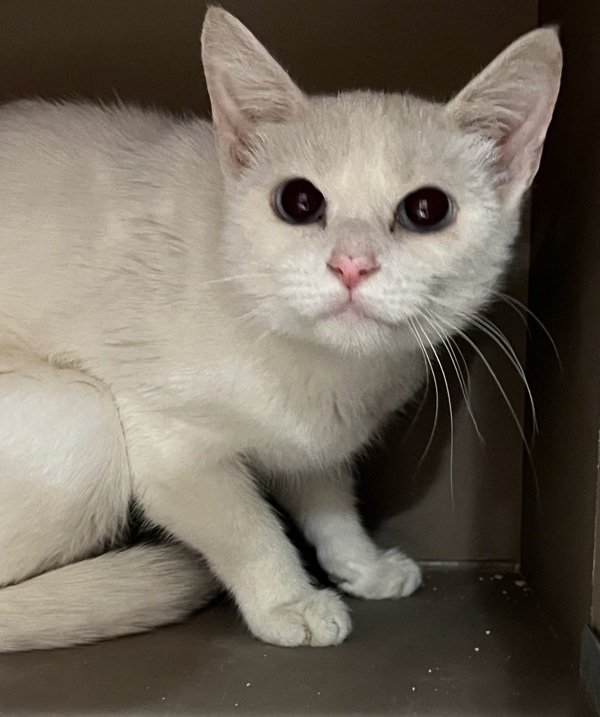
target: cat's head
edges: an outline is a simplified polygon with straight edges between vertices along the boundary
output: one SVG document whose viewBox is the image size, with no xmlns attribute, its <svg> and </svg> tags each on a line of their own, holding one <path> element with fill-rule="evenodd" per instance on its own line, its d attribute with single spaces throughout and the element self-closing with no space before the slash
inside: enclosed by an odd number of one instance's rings
<svg viewBox="0 0 600 717">
<path fill-rule="evenodd" d="M 449 103 L 438 104 L 403 95 L 364 92 L 344 93 L 334 97 L 307 97 L 245 27 L 225 11 L 212 7 L 207 13 L 202 36 L 204 69 L 211 99 L 217 146 L 226 186 L 226 223 L 222 246 L 232 274 L 240 276 L 238 286 L 246 308 L 267 329 L 351 352 L 370 353 L 397 347 L 401 342 L 436 341 L 467 323 L 470 317 L 487 303 L 508 261 L 518 228 L 520 203 L 538 168 L 542 147 L 557 95 L 561 69 L 561 49 L 554 29 L 537 30 L 516 41 Z"/>
</svg>

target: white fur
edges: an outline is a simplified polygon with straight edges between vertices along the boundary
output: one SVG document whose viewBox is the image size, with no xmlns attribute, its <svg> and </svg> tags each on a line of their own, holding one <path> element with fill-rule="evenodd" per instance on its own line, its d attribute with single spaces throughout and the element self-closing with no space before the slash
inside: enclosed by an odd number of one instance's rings
<svg viewBox="0 0 600 717">
<path fill-rule="evenodd" d="M 204 28 L 204 61 L 216 125 L 216 140 L 209 123 L 130 108 L 21 102 L 0 109 L 0 585 L 0 651 L 65 645 L 142 630 L 181 618 L 214 595 L 215 583 L 205 567 L 179 546 L 144 546 L 116 551 L 132 499 L 149 519 L 204 556 L 219 582 L 232 592 L 250 629 L 259 638 L 282 645 L 337 645 L 350 631 L 348 611 L 338 594 L 314 588 L 261 492 L 268 488 L 294 517 L 316 549 L 322 565 L 346 592 L 364 598 L 408 596 L 421 582 L 419 566 L 398 551 L 382 551 L 368 538 L 354 506 L 350 465 L 353 455 L 368 443 L 388 416 L 413 396 L 426 375 L 419 341 L 437 342 L 485 305 L 507 262 L 517 226 L 520 196 L 532 178 L 511 159 L 509 177 L 494 137 L 475 126 L 467 95 L 447 107 L 403 96 L 362 93 L 307 99 L 244 27 L 222 10 L 210 9 Z M 403 196 L 426 183 L 441 186 L 457 200 L 457 220 L 443 231 L 423 237 L 393 225 L 394 209 Z M 277 183 L 294 176 L 308 177 L 327 197 L 326 225 L 290 226 L 278 219 L 270 204 Z M 518 42 L 519 77 L 527 76 L 527 56 L 551 78 L 535 103 L 533 145 L 543 136 L 558 86 L 557 42 L 553 31 L 538 31 Z M 325 265 L 332 252 L 374 252 L 382 268 L 358 290 L 362 316 L 342 311 L 347 291 Z M 501 85 L 510 57 L 485 82 Z"/>
</svg>

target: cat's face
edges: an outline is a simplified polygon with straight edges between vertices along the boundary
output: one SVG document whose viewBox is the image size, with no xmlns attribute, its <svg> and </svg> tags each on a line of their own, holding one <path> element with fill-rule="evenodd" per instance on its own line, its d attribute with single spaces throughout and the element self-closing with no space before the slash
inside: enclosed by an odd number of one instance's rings
<svg viewBox="0 0 600 717">
<path fill-rule="evenodd" d="M 558 89 L 561 50 L 552 29 L 534 32 L 514 44 L 446 106 L 409 97 L 360 92 L 331 97 L 307 98 L 245 28 L 223 10 L 210 9 L 203 33 L 203 60 L 212 103 L 216 140 L 227 186 L 224 249 L 231 275 L 239 275 L 240 302 L 266 329 L 335 347 L 339 350 L 367 354 L 409 344 L 436 342 L 464 324 L 487 302 L 510 257 L 510 248 L 517 232 L 520 202 L 538 167 L 541 148 Z"/>
<path fill-rule="evenodd" d="M 448 334 L 452 326 L 461 326 L 488 298 L 506 263 L 516 228 L 517 211 L 505 207 L 495 192 L 490 143 L 461 131 L 441 107 L 410 98 L 360 93 L 311 100 L 304 115 L 293 122 L 264 126 L 251 163 L 240 176 L 229 182 L 226 247 L 232 273 L 248 276 L 239 280 L 256 317 L 271 330 L 314 340 L 346 350 L 368 352 L 405 342 L 416 332 L 435 341 L 437 332 Z"/>
</svg>

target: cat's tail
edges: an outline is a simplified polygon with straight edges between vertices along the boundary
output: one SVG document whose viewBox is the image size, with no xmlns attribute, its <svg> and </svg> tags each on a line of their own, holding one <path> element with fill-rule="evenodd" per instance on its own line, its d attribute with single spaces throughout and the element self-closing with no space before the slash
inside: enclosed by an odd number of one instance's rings
<svg viewBox="0 0 600 717">
<path fill-rule="evenodd" d="M 47 572 L 18 584 L 0 588 L 0 652 L 63 647 L 146 631 L 156 626 L 179 621 L 212 599 L 219 590 L 218 584 L 203 563 L 183 547 L 175 545 L 152 545 L 146 544 L 108 553 Z"/>
</svg>

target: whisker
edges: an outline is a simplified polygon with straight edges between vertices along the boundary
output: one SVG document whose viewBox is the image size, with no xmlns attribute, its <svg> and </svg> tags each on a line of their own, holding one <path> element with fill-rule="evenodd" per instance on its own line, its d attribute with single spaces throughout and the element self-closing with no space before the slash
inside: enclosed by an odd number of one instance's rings
<svg viewBox="0 0 600 717">
<path fill-rule="evenodd" d="M 435 392 L 435 410 L 433 423 L 429 438 L 423 453 L 417 465 L 417 471 L 420 469 L 427 456 L 432 445 L 439 418 L 439 389 L 436 375 L 430 358 L 428 354 L 424 343 L 420 336 L 417 328 L 415 327 L 414 322 L 418 323 L 418 328 L 423 331 L 416 317 L 409 319 L 409 324 L 417 342 L 418 342 L 421 352 L 429 369 L 428 373 L 430 373 L 433 380 Z"/>
<path fill-rule="evenodd" d="M 470 370 L 466 359 L 458 343 L 452 335 L 448 336 L 448 341 L 455 347 L 455 352 L 460 359 L 464 368 L 466 376 L 466 386 L 467 392 L 470 398 L 472 392 L 472 388 Z"/>
<path fill-rule="evenodd" d="M 520 378 L 526 390 L 532 414 L 533 431 L 537 433 L 538 429 L 538 423 L 534 400 L 524 369 L 520 362 L 516 353 L 509 341 L 500 328 L 484 317 L 472 317 L 472 323 L 494 342 L 502 351 L 516 371 Z"/>
<path fill-rule="evenodd" d="M 270 276 L 265 272 L 257 273 L 243 274 L 225 277 L 217 279 L 205 281 L 197 285 L 199 287 L 209 286 L 248 278 L 262 278 Z"/>
<path fill-rule="evenodd" d="M 450 447 L 450 490 L 452 510 L 454 514 L 455 508 L 455 501 L 454 482 L 453 478 L 454 474 L 454 436 L 455 434 L 451 395 L 449 384 L 443 365 L 435 346 L 424 331 L 424 337 L 434 355 L 440 370 L 445 387 L 448 404 L 450 424 L 450 436 L 451 440 Z M 427 321 L 439 336 L 440 333 L 425 314 L 421 314 L 421 317 Z"/>
<path fill-rule="evenodd" d="M 242 322 L 253 318 L 258 315 L 260 311 L 260 307 L 254 307 L 249 310 L 241 314 L 234 318 L 234 321 L 238 322 Z"/>
<path fill-rule="evenodd" d="M 518 314 L 523 317 L 524 322 L 527 324 L 527 315 L 531 318 L 542 331 L 551 345 L 561 371 L 563 370 L 562 360 L 556 344 L 550 332 L 545 325 L 534 312 L 521 301 L 501 291 L 494 291 L 494 296 L 503 301 Z"/>
<path fill-rule="evenodd" d="M 495 372 L 487 359 L 479 348 L 463 330 L 454 328 L 450 323 L 445 321 L 446 324 L 450 330 L 455 331 L 459 335 L 472 347 L 483 363 L 497 387 L 510 413 L 523 444 L 528 457 L 528 461 L 531 467 L 535 482 L 536 490 L 539 500 L 539 485 L 530 446 L 525 436 L 521 423 L 518 418 L 515 410 Z"/>
<path fill-rule="evenodd" d="M 425 388 L 421 397 L 417 410 L 411 420 L 409 425 L 406 430 L 402 441 L 402 445 L 404 444 L 413 428 L 417 423 L 420 416 L 426 404 L 427 398 L 429 394 L 431 382 L 428 368 L 426 360 L 424 358 L 425 372 Z M 423 354 L 423 349 L 420 347 L 421 354 Z M 416 337 L 414 331 L 411 326 L 411 330 Z"/>
<path fill-rule="evenodd" d="M 464 398 L 466 407 L 478 437 L 481 443 L 485 442 L 479 428 L 471 405 L 470 398 L 464 378 L 460 367 L 457 358 L 455 351 L 452 345 L 435 324 L 431 316 L 428 311 L 424 317 L 439 338 L 441 344 L 447 352 L 458 379 L 462 394 Z M 461 352 L 461 356 L 468 371 L 468 367 L 464 358 Z"/>
</svg>

